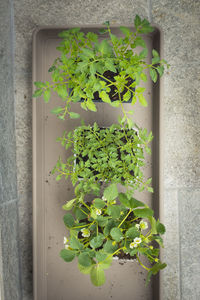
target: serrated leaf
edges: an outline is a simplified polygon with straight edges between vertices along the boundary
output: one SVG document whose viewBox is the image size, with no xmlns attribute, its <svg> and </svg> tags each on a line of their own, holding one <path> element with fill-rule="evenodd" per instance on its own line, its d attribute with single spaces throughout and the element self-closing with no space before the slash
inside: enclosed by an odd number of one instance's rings
<svg viewBox="0 0 200 300">
<path fill-rule="evenodd" d="M 101 247 L 101 246 L 103 243 L 104 238 L 103 234 L 99 234 L 99 235 L 93 238 L 90 242 L 90 246 L 93 248 L 97 248 Z"/>
<path fill-rule="evenodd" d="M 157 72 L 152 68 L 149 69 L 150 75 L 150 76 L 153 82 L 155 83 L 157 80 Z"/>
<path fill-rule="evenodd" d="M 164 72 L 164 66 L 159 66 L 158 65 L 157 70 L 160 76 L 162 76 Z"/>
<path fill-rule="evenodd" d="M 154 217 L 152 216 L 148 217 L 149 220 L 151 225 L 151 230 L 152 234 L 157 234 L 156 221 Z"/>
<path fill-rule="evenodd" d="M 159 57 L 159 56 L 158 52 L 154 49 L 153 48 L 152 53 L 153 57 Z"/>
<path fill-rule="evenodd" d="M 123 100 L 126 101 L 126 102 L 130 100 L 131 96 L 131 92 L 129 91 L 127 91 L 123 96 Z"/>
<path fill-rule="evenodd" d="M 88 253 L 81 253 L 78 257 L 78 263 L 82 266 L 86 267 L 90 267 L 92 263 L 92 261 Z"/>
<path fill-rule="evenodd" d="M 98 262 L 104 261 L 107 257 L 107 254 L 102 251 L 98 251 L 97 253 L 96 251 L 96 258 Z"/>
<path fill-rule="evenodd" d="M 159 271 L 163 269 L 167 266 L 166 263 L 160 264 L 162 263 L 157 263 L 151 268 L 151 273 L 152 271 L 153 275 L 156 275 Z"/>
<path fill-rule="evenodd" d="M 63 220 L 65 225 L 70 228 L 73 227 L 74 223 L 74 219 L 72 215 L 69 213 L 68 213 L 64 215 Z"/>
<path fill-rule="evenodd" d="M 73 249 L 77 249 L 77 250 L 82 248 L 82 245 L 76 237 L 77 236 L 72 236 L 70 240 L 70 247 Z"/>
<path fill-rule="evenodd" d="M 84 274 L 90 274 L 90 273 L 92 266 L 92 265 L 88 267 L 85 267 L 79 264 L 78 265 L 79 271 Z"/>
<path fill-rule="evenodd" d="M 156 228 L 158 233 L 160 234 L 164 234 L 166 230 L 164 224 L 160 223 L 159 219 L 156 224 Z"/>
<path fill-rule="evenodd" d="M 114 227 L 116 228 L 112 228 L 110 232 L 110 234 L 115 241 L 119 242 L 123 239 L 123 235 L 121 231 L 118 227 Z"/>
<path fill-rule="evenodd" d="M 118 246 L 117 244 L 112 244 L 114 243 L 110 240 L 107 240 L 105 244 L 104 245 L 103 249 L 108 253 L 113 253 L 117 250 Z"/>
<path fill-rule="evenodd" d="M 113 205 L 111 206 L 109 206 L 107 210 L 109 215 L 112 216 L 113 219 L 115 219 L 119 218 L 120 214 L 120 210 L 119 206 Z"/>
<path fill-rule="evenodd" d="M 61 207 L 63 208 L 63 209 L 67 211 L 72 209 L 75 201 L 76 199 L 77 198 L 73 199 L 69 201 Z"/>
<path fill-rule="evenodd" d="M 71 250 L 63 249 L 60 251 L 60 256 L 63 260 L 67 262 L 71 262 L 75 257 L 75 252 Z"/>
<path fill-rule="evenodd" d="M 94 205 L 97 209 L 101 209 L 105 207 L 106 203 L 102 200 L 98 198 L 97 198 L 95 199 L 94 200 Z"/>
<path fill-rule="evenodd" d="M 144 203 L 134 198 L 131 198 L 129 201 L 130 206 L 128 207 L 132 209 L 138 207 L 143 207 L 146 205 Z"/>
<path fill-rule="evenodd" d="M 129 28 L 122 26 L 119 27 L 119 28 L 122 33 L 126 36 L 129 37 L 131 33 Z"/>
<path fill-rule="evenodd" d="M 137 228 L 136 227 L 132 227 L 128 229 L 126 233 L 126 237 L 133 239 L 140 236 L 140 234 Z"/>
<path fill-rule="evenodd" d="M 37 89 L 39 90 L 36 90 L 32 96 L 32 97 L 36 97 L 34 98 L 41 96 L 43 94 L 43 90 L 41 89 Z"/>
<path fill-rule="evenodd" d="M 96 112 L 97 108 L 96 110 L 96 106 L 92 100 L 87 100 L 86 105 L 89 110 Z"/>
<path fill-rule="evenodd" d="M 138 94 L 138 98 L 141 105 L 145 107 L 148 105 L 148 104 L 145 98 L 142 94 Z"/>
<path fill-rule="evenodd" d="M 126 195 L 127 194 L 121 193 L 119 193 L 119 200 L 121 203 L 122 204 L 126 207 L 129 207 L 130 205 L 129 201 Z"/>
<path fill-rule="evenodd" d="M 91 282 L 96 286 L 100 286 L 104 284 L 105 282 L 105 275 L 104 270 L 99 266 L 101 265 L 95 264 L 97 265 L 93 265 L 90 273 Z"/>
<path fill-rule="evenodd" d="M 141 73 L 140 77 L 142 78 L 140 79 L 144 81 L 142 82 L 146 82 L 147 81 L 147 77 L 145 73 Z"/>
<path fill-rule="evenodd" d="M 57 114 L 61 113 L 64 109 L 65 108 L 59 107 L 55 107 L 55 108 L 51 110 L 52 115 L 53 114 Z"/>
<path fill-rule="evenodd" d="M 134 215 L 142 218 L 148 218 L 149 216 L 153 216 L 153 212 L 154 213 L 152 209 L 148 208 L 143 208 L 141 209 L 134 209 Z"/>
<path fill-rule="evenodd" d="M 80 118 L 80 114 L 73 112 L 69 112 L 70 117 L 71 119 L 75 119 Z"/>
<path fill-rule="evenodd" d="M 47 103 L 48 103 L 51 95 L 50 89 L 46 89 L 43 94 L 44 101 Z"/>
<path fill-rule="evenodd" d="M 104 197 L 108 200 L 106 201 L 111 201 L 116 199 L 118 195 L 118 191 L 117 186 L 116 184 L 110 184 L 104 191 Z"/>
<path fill-rule="evenodd" d="M 100 95 L 100 99 L 101 98 L 103 102 L 107 103 L 111 103 L 111 101 L 108 94 L 104 91 L 101 91 L 99 95 Z"/>
<path fill-rule="evenodd" d="M 141 17 L 140 19 L 139 15 L 136 15 L 135 19 L 134 20 L 134 24 L 136 28 L 137 30 L 137 28 L 141 23 Z"/>
<path fill-rule="evenodd" d="M 102 269 L 108 269 L 110 266 L 112 262 L 113 258 L 111 257 L 107 257 L 105 260 L 100 262 L 100 265 Z"/>
</svg>

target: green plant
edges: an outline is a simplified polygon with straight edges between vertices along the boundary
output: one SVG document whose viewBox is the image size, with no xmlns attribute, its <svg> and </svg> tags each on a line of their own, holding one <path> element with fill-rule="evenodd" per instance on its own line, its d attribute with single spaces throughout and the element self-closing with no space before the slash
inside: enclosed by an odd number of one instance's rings
<svg viewBox="0 0 200 300">
<path fill-rule="evenodd" d="M 80 102 L 80 106 L 85 110 L 96 111 L 95 101 L 99 99 L 115 108 L 120 106 L 123 116 L 118 118 L 118 124 L 113 124 L 107 128 L 101 128 L 96 124 L 79 126 L 72 132 L 64 132 L 63 136 L 57 139 L 67 150 L 71 149 L 72 155 L 65 160 L 59 158 L 53 172 L 57 174 L 56 180 L 70 177 L 74 188 L 74 198 L 63 205 L 63 209 L 71 212 L 64 215 L 64 222 L 69 231 L 69 237 L 64 237 L 65 248 L 61 250 L 60 255 L 67 263 L 78 257 L 78 265 L 81 272 L 90 275 L 92 283 L 97 286 L 102 285 L 105 281 L 104 269 L 108 268 L 111 264 L 113 256 L 120 255 L 131 258 L 136 258 L 141 266 L 148 271 L 147 283 L 152 275 L 167 266 L 159 260 L 159 246 L 163 246 L 161 235 L 165 233 L 165 227 L 160 221 L 155 219 L 153 210 L 144 203 L 134 198 L 135 191 L 142 192 L 145 188 L 149 192 L 153 192 L 151 185 L 151 178 L 145 178 L 142 171 L 145 166 L 145 153 L 152 154 L 149 145 L 153 137 L 151 133 L 135 124 L 131 118 L 133 111 L 126 111 L 124 103 L 131 102 L 133 106 L 138 99 L 141 106 L 147 106 L 147 102 L 144 96 L 145 88 L 139 85 L 146 81 L 148 71 L 153 82 L 157 81 L 158 75 L 162 76 L 165 66 L 170 67 L 165 60 L 161 60 L 157 51 L 152 50 L 152 60 L 149 65 L 146 61 L 148 51 L 141 35 L 154 31 L 148 21 L 137 16 L 134 21 L 135 32 L 125 27 L 119 27 L 124 36 L 120 38 L 112 34 L 109 22 L 105 22 L 106 28 L 101 29 L 101 34 L 105 34 L 105 38 L 99 43 L 99 36 L 91 32 L 84 34 L 79 28 L 75 28 L 61 32 L 59 36 L 63 39 L 57 49 L 61 51 L 61 55 L 54 62 L 49 71 L 52 75 L 52 82 L 34 82 L 37 89 L 33 96 L 37 97 L 43 95 L 45 102 L 49 101 L 52 89 L 62 100 L 63 104 L 52 111 L 59 119 L 64 120 L 68 114 L 71 119 L 80 118 L 80 115 L 72 111 L 73 103 Z M 144 255 L 149 261 L 151 266 L 147 267 L 140 261 L 140 255 Z M 138 55 L 135 50 L 139 47 L 144 48 Z M 122 185 L 124 192 L 119 192 Z"/>
</svg>

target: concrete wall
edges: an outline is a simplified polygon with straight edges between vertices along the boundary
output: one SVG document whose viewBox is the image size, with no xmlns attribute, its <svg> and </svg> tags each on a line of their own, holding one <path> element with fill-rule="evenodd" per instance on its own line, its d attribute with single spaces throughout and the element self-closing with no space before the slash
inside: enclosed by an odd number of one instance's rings
<svg viewBox="0 0 200 300">
<path fill-rule="evenodd" d="M 200 9 L 199 0 L 112 0 L 108 1 L 86 0 L 62 0 L 58 1 L 46 0 L 14 0 L 14 15 L 15 29 L 12 28 L 12 2 L 1 0 L 1 27 L 1 33 L 4 37 L 1 41 L 1 48 L 4 52 L 0 57 L 0 61 L 4 67 L 0 69 L 3 112 L 1 131 L 1 155 L 3 179 L 1 195 L 4 195 L 1 207 L 2 217 L 1 237 L 3 241 L 1 245 L 3 262 L 6 262 L 6 250 L 11 252 L 10 256 L 14 262 L 14 274 L 7 279 L 9 267 L 4 270 L 3 274 L 7 287 L 4 300 L 11 300 L 17 298 L 28 300 L 32 300 L 32 201 L 31 197 L 32 187 L 32 149 L 31 122 L 32 108 L 31 104 L 32 40 L 32 34 L 35 28 L 40 25 L 57 25 L 64 26 L 70 23 L 75 25 L 82 24 L 102 24 L 106 19 L 118 24 L 125 23 L 132 23 L 136 14 L 147 18 L 162 27 L 164 36 L 164 55 L 172 67 L 164 78 L 163 116 L 164 154 L 164 221 L 167 226 L 164 255 L 168 268 L 162 272 L 162 292 L 164 300 L 195 300 L 200 299 L 200 254 L 199 250 L 200 212 L 200 157 L 199 153 L 200 145 L 200 106 L 198 102 L 200 94 L 200 33 L 199 29 L 200 21 Z M 13 102 L 12 77 L 12 61 L 9 52 L 12 47 L 12 35 L 14 30 L 15 42 L 14 77 L 15 97 Z M 18 254 L 13 258 L 14 249 L 18 249 L 16 239 L 18 233 L 17 220 L 17 208 L 19 208 L 19 232 L 21 271 L 18 277 Z M 15 138 L 16 132 L 16 141 L 18 190 L 19 204 L 16 199 Z M 12 291 L 16 293 L 16 297 L 10 297 L 7 293 L 9 286 L 14 284 Z M 20 298 L 20 275 L 22 280 L 22 289 L 23 297 Z M 13 121 L 16 117 L 16 127 Z M 14 111 L 14 100 L 16 107 Z"/>
<path fill-rule="evenodd" d="M 20 272 L 19 265 L 19 250 L 18 243 L 19 239 L 18 220 L 17 180 L 16 159 L 15 122 L 15 108 L 13 82 L 13 69 L 14 58 L 13 35 L 14 31 L 13 22 L 13 5 L 12 1 L 2 0 L 0 2 L 0 299 L 12 299 L 21 300 Z"/>
</svg>

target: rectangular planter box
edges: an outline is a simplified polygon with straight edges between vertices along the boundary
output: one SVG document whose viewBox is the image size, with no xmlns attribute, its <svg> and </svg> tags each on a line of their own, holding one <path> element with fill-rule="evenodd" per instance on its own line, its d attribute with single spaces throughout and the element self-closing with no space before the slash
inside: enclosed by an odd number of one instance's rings
<svg viewBox="0 0 200 300">
<path fill-rule="evenodd" d="M 145 287 L 146 272 L 134 261 L 126 261 L 114 260 L 113 265 L 106 273 L 107 280 L 105 286 L 97 288 L 91 285 L 89 278 L 79 272 L 76 262 L 68 264 L 63 262 L 59 256 L 59 252 L 63 247 L 63 237 L 67 233 L 62 219 L 64 212 L 61 207 L 66 201 L 73 198 L 73 189 L 70 181 L 62 180 L 57 183 L 51 173 L 59 155 L 66 157 L 66 150 L 56 140 L 57 136 L 61 136 L 64 130 L 71 131 L 79 124 L 80 120 L 71 120 L 61 121 L 50 113 L 51 109 L 59 104 L 59 99 L 54 95 L 47 106 L 42 99 L 33 99 L 33 234 L 34 270 L 34 300 L 63 300 L 67 299 L 74 300 L 85 299 L 90 300 L 111 299 L 118 300 L 122 299 L 127 300 L 133 299 L 154 300 L 159 300 L 159 277 L 154 278 L 149 286 Z M 152 158 L 147 157 L 148 161 L 145 173 L 147 177 L 153 177 L 154 194 L 152 196 L 145 192 L 138 196 L 138 200 L 150 202 L 158 217 L 162 217 L 160 214 L 162 205 L 161 196 L 161 164 L 160 160 L 161 154 L 160 128 L 161 118 L 160 113 L 161 83 L 152 84 L 150 79 L 145 83 L 146 95 L 149 104 L 147 109 L 138 105 L 134 107 L 135 112 L 134 119 L 139 125 L 153 131 L 154 139 L 152 146 Z M 33 81 L 41 81 L 50 80 L 49 68 L 59 53 L 56 49 L 59 43 L 58 33 L 66 28 L 47 28 L 40 28 L 35 32 L 33 40 Z M 117 122 L 118 108 L 112 108 L 107 104 L 99 102 L 97 106 L 97 113 L 87 112 L 81 109 L 79 103 L 73 104 L 73 111 L 81 114 L 86 124 L 92 124 L 96 121 L 100 127 L 106 127 Z M 161 51 L 161 37 L 159 29 L 155 29 L 154 33 L 144 37 L 151 55 L 151 48 Z M 82 26 L 84 32 L 92 31 L 97 33 L 101 26 Z M 118 27 L 114 25 L 113 30 L 115 35 L 121 35 Z M 131 104 L 127 103 L 127 110 L 131 108 Z"/>
</svg>

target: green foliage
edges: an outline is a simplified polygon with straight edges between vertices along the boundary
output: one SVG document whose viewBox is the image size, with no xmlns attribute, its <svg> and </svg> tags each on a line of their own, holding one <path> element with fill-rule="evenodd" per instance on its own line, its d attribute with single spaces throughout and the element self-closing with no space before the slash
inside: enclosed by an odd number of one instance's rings
<svg viewBox="0 0 200 300">
<path fill-rule="evenodd" d="M 108 21 L 103 24 L 107 27 L 101 30 L 101 34 L 108 33 L 109 37 L 100 40 L 99 36 L 91 32 L 87 33 L 80 32 L 80 28 L 75 28 L 63 31 L 59 35 L 62 40 L 57 48 L 60 52 L 60 57 L 56 58 L 49 70 L 51 74 L 52 83 L 46 82 L 35 82 L 36 90 L 32 97 L 39 97 L 43 95 L 44 101 L 48 103 L 52 91 L 56 92 L 61 99 L 63 104 L 55 113 L 63 121 L 68 114 L 71 119 L 79 118 L 79 114 L 70 111 L 71 103 L 83 100 L 81 107 L 86 110 L 97 111 L 94 101 L 94 94 L 97 93 L 102 101 L 117 107 L 132 99 L 132 105 L 135 105 L 137 99 L 142 106 L 147 106 L 147 102 L 144 95 L 144 89 L 140 92 L 134 87 L 139 86 L 141 80 L 146 82 L 146 71 L 148 69 L 153 82 L 156 82 L 159 76 L 163 75 L 165 67 L 169 67 L 165 60 L 160 59 L 159 54 L 154 48 L 152 51 L 152 60 L 150 64 L 145 61 L 148 53 L 142 34 L 148 34 L 154 30 L 146 19 L 143 20 L 137 15 L 134 21 L 136 30 L 135 32 L 121 25 L 120 30 L 124 36 L 123 38 L 113 35 Z M 117 98 L 114 101 L 110 99 L 110 87 L 114 90 Z M 106 71 L 113 73 L 113 79 L 108 79 Z M 138 56 L 136 49 L 141 46 L 143 49 Z M 129 118 L 125 115 L 127 122 Z"/>
<path fill-rule="evenodd" d="M 107 128 L 100 128 L 96 123 L 87 126 L 83 123 L 71 132 L 64 132 L 62 137 L 57 139 L 67 151 L 66 160 L 59 158 L 51 174 L 56 174 L 56 181 L 70 178 L 74 188 L 75 197 L 63 205 L 63 209 L 70 212 L 66 213 L 63 218 L 64 223 L 69 232 L 68 237 L 64 239 L 65 249 L 61 249 L 60 256 L 64 261 L 71 262 L 76 256 L 78 260 L 78 267 L 81 273 L 90 275 L 91 281 L 96 287 L 105 283 L 105 275 L 104 270 L 111 266 L 113 256 L 120 255 L 129 255 L 137 259 L 140 265 L 148 271 L 147 284 L 150 278 L 166 266 L 159 258 L 159 246 L 163 247 L 163 241 L 161 235 L 165 234 L 165 226 L 154 218 L 154 211 L 144 203 L 134 197 L 135 192 L 141 192 L 145 190 L 152 193 L 151 178 L 146 179 L 143 173 L 146 163 L 146 154 L 151 154 L 151 149 L 149 145 L 153 138 L 152 133 L 139 127 L 129 115 L 133 115 L 133 110 L 126 111 L 124 106 L 128 101 L 134 106 L 137 101 L 145 108 L 149 103 L 145 97 L 145 89 L 140 82 L 147 82 L 147 73 L 155 84 L 169 66 L 165 60 L 161 59 L 158 52 L 153 48 L 151 62 L 147 63 L 148 50 L 142 35 L 148 34 L 154 30 L 146 19 L 142 19 L 137 15 L 134 20 L 135 32 L 126 27 L 121 26 L 122 37 L 118 37 L 111 32 L 109 21 L 104 22 L 105 27 L 100 30 L 101 35 L 107 34 L 105 39 L 92 32 L 84 33 L 78 27 L 63 31 L 58 35 L 62 39 L 58 48 L 60 55 L 48 70 L 51 76 L 51 82 L 35 82 L 35 90 L 33 97 L 43 97 L 46 104 L 50 99 L 51 93 L 55 92 L 61 100 L 62 105 L 54 108 L 51 112 L 63 121 L 67 117 L 74 119 L 79 119 L 81 115 L 71 110 L 71 104 L 79 102 L 83 110 L 97 112 L 97 107 L 94 100 L 96 96 L 108 105 L 121 110 L 122 114 L 118 119 L 118 124 L 113 124 Z M 140 260 L 141 255 L 145 256 L 149 262 L 150 267 L 146 267 Z M 139 53 L 138 47 L 142 48 Z"/>
</svg>

